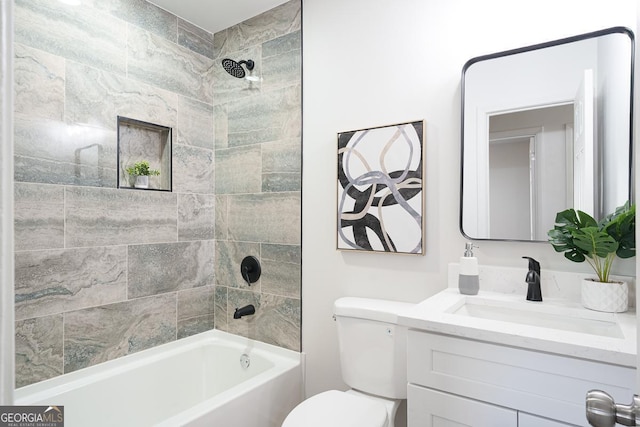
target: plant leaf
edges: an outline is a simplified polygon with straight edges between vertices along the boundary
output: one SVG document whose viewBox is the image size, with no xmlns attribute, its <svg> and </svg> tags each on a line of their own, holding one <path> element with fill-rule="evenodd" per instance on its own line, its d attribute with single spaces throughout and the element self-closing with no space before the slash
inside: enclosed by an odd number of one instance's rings
<svg viewBox="0 0 640 427">
<path fill-rule="evenodd" d="M 580 249 L 585 252 L 585 255 L 592 258 L 598 257 L 603 258 L 607 257 L 608 254 L 616 252 L 618 248 L 618 243 L 612 236 L 601 230 L 596 226 L 574 230 L 572 232 L 574 244 Z"/>
</svg>

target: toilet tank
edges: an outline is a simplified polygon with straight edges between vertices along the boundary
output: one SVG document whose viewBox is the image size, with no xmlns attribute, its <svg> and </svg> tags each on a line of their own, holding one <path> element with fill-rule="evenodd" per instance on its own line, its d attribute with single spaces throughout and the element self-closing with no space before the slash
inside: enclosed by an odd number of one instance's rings
<svg viewBox="0 0 640 427">
<path fill-rule="evenodd" d="M 335 300 L 334 311 L 337 327 L 342 376 L 345 383 L 354 389 L 378 396 L 395 399 L 405 399 L 407 392 L 407 359 L 406 355 L 407 337 L 407 327 L 397 325 L 398 314 L 411 308 L 415 304 L 374 299 L 346 297 Z"/>
</svg>

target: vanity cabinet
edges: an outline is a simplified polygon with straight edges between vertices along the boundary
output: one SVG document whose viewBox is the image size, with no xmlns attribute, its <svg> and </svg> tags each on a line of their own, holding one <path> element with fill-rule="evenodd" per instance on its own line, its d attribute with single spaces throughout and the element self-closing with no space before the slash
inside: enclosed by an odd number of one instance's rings
<svg viewBox="0 0 640 427">
<path fill-rule="evenodd" d="M 453 427 L 457 426 L 488 427 L 547 427 L 588 426 L 585 415 L 585 398 L 587 391 L 595 388 L 606 390 L 617 400 L 623 401 L 633 394 L 635 386 L 635 369 L 621 366 L 591 361 L 578 354 L 569 356 L 547 353 L 412 329 L 408 333 L 408 427 Z"/>
</svg>

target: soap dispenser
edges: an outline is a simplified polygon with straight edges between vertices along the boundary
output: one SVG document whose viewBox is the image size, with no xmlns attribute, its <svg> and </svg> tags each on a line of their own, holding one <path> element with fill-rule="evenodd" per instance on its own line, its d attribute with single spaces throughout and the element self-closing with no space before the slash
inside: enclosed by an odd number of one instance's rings
<svg viewBox="0 0 640 427">
<path fill-rule="evenodd" d="M 465 249 L 464 256 L 460 258 L 459 281 L 458 279 L 459 290 L 461 294 L 470 295 L 474 295 L 478 294 L 479 288 L 479 274 L 478 261 L 473 252 L 474 245 L 470 242 L 465 243 Z"/>
</svg>

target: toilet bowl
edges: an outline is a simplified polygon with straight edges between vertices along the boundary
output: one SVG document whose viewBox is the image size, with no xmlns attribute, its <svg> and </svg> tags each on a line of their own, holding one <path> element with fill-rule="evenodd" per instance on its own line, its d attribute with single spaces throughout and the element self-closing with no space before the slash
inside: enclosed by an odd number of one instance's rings
<svg viewBox="0 0 640 427">
<path fill-rule="evenodd" d="M 348 391 L 331 390 L 316 395 L 300 403 L 286 418 L 281 427 L 394 427 L 394 421 L 397 409 L 406 397 L 407 382 L 406 377 L 406 328 L 396 324 L 399 313 L 412 307 L 414 304 L 361 298 L 341 298 L 334 303 L 334 316 L 337 326 L 342 375 L 343 379 L 352 389 Z"/>
<path fill-rule="evenodd" d="M 288 415 L 281 427 L 393 427 L 396 411 L 401 401 L 384 399 L 350 390 L 346 392 L 335 390 L 330 390 L 311 397 L 300 404 Z"/>
</svg>

